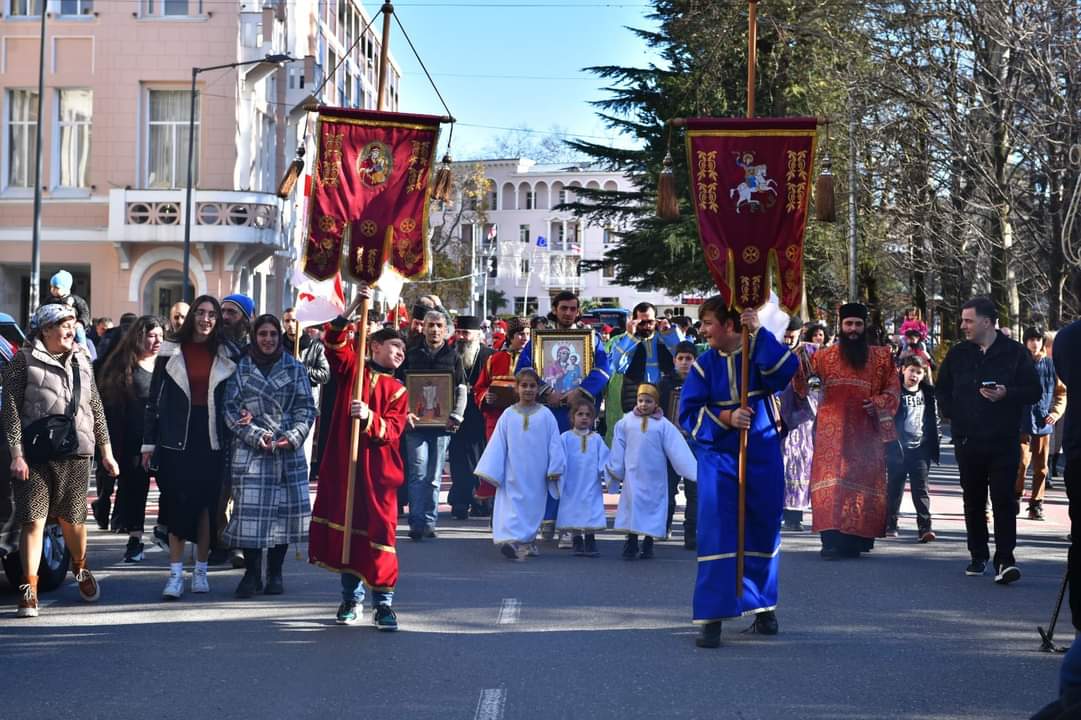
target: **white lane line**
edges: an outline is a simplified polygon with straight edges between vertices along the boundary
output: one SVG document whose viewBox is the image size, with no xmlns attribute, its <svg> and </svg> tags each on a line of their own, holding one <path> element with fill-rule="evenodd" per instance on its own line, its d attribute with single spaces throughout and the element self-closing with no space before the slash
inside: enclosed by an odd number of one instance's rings
<svg viewBox="0 0 1081 720">
<path fill-rule="evenodd" d="M 486 689 L 482 690 L 480 696 L 474 720 L 502 720 L 504 715 L 506 699 L 506 690 L 502 688 L 495 689 Z"/>
<path fill-rule="evenodd" d="M 497 624 L 514 624 L 518 622 L 521 606 L 521 602 L 513 598 L 503 599 L 498 618 Z"/>
</svg>

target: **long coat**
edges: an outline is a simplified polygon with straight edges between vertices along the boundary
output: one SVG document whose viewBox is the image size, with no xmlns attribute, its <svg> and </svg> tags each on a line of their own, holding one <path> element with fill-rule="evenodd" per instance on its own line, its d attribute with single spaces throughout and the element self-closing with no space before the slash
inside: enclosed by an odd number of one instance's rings
<svg viewBox="0 0 1081 720">
<path fill-rule="evenodd" d="M 261 548 L 306 541 L 311 515 L 307 467 L 303 445 L 314 421 L 316 412 L 307 371 L 302 364 L 287 354 L 283 355 L 265 376 L 247 355 L 239 361 L 236 373 L 228 382 L 225 394 L 225 423 L 235 437 L 230 458 L 234 510 L 224 533 L 224 539 L 236 548 Z M 289 447 L 268 452 L 259 447 L 259 439 L 268 433 L 272 434 L 274 441 L 288 439 Z M 240 410 L 246 410 L 253 416 L 249 425 L 240 425 Z"/>
</svg>

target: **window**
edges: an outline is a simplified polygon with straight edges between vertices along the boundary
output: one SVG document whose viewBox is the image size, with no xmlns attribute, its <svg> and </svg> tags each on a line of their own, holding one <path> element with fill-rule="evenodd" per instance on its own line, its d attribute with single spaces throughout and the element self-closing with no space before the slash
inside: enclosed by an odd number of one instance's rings
<svg viewBox="0 0 1081 720">
<path fill-rule="evenodd" d="M 564 223 L 560 221 L 556 221 L 551 224 L 551 232 L 554 242 L 552 248 L 562 250 L 566 249 L 565 242 L 565 234 Z"/>
<path fill-rule="evenodd" d="M 497 205 L 498 199 L 498 193 L 495 188 L 494 183 L 489 183 L 487 194 L 487 205 L 486 209 L 489 210 L 494 211 L 498 209 Z"/>
<path fill-rule="evenodd" d="M 614 280 L 616 276 L 616 266 L 611 263 L 607 263 L 602 267 L 602 271 L 601 278 L 608 280 Z"/>
<path fill-rule="evenodd" d="M 519 273 L 522 275 L 528 275 L 530 271 L 530 264 L 528 258 L 521 258 L 519 262 Z"/>
<path fill-rule="evenodd" d="M 149 90 L 147 186 L 151 188 L 177 188 L 185 185 L 187 176 L 188 127 L 190 108 L 190 91 Z M 197 183 L 199 163 L 199 129 L 201 98 L 197 93 L 195 106 L 194 125 L 195 134 L 192 170 L 193 183 Z"/>
<path fill-rule="evenodd" d="M 518 316 L 530 316 L 537 313 L 539 305 L 539 299 L 534 297 L 523 297 L 519 296 L 514 299 L 515 314 Z"/>
<path fill-rule="evenodd" d="M 11 0 L 10 7 L 10 16 L 37 16 L 41 14 L 41 8 L 46 0 Z"/>
<path fill-rule="evenodd" d="M 90 155 L 92 104 L 92 92 L 87 89 L 60 89 L 58 95 L 57 134 L 58 142 L 56 186 L 62 188 L 89 188 L 88 167 Z"/>
<path fill-rule="evenodd" d="M 203 0 L 144 0 L 143 15 L 155 17 L 172 17 L 199 16 L 203 14 Z"/>
<path fill-rule="evenodd" d="M 527 191 L 525 198 L 525 209 L 530 210 L 535 209 L 536 192 L 532 191 Z"/>
<path fill-rule="evenodd" d="M 494 256 L 489 256 L 485 258 L 485 260 L 487 267 L 487 271 L 488 277 L 494 279 L 498 277 L 498 258 Z"/>
<path fill-rule="evenodd" d="M 609 228 L 604 228 L 603 233 L 603 244 L 606 246 L 612 244 L 615 240 L 615 233 L 613 229 Z"/>
<path fill-rule="evenodd" d="M 568 191 L 565 189 L 559 189 L 559 203 L 564 204 L 568 202 Z"/>
<path fill-rule="evenodd" d="M 528 244 L 530 241 L 530 225 L 520 225 L 519 231 L 520 233 L 520 242 Z"/>
<path fill-rule="evenodd" d="M 493 224 L 484 224 L 483 229 L 484 234 L 481 240 L 486 252 L 490 252 L 497 246 L 498 236 L 497 226 Z"/>
<path fill-rule="evenodd" d="M 38 96 L 35 91 L 25 90 L 9 90 L 7 101 L 7 152 L 8 156 L 6 188 L 31 188 L 33 180 L 33 150 L 37 129 Z"/>
<path fill-rule="evenodd" d="M 60 7 L 60 14 L 63 16 L 69 16 L 88 15 L 93 13 L 93 0 L 61 0 Z"/>
</svg>

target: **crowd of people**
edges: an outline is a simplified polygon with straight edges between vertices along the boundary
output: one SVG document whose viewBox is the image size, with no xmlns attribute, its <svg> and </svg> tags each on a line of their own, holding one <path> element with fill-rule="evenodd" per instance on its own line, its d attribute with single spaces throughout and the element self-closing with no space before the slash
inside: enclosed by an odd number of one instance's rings
<svg viewBox="0 0 1081 720">
<path fill-rule="evenodd" d="M 228 562 L 245 571 L 233 594 L 238 598 L 284 593 L 283 565 L 290 545 L 307 543 L 310 562 L 341 575 L 337 623 L 356 624 L 370 592 L 374 626 L 392 632 L 399 624 L 392 604 L 398 579 L 397 525 L 404 516 L 411 542 L 430 542 L 439 536 L 440 484 L 449 465 L 451 516 L 490 517 L 492 540 L 508 561 L 523 563 L 549 541 L 583 558 L 600 556 L 596 534 L 611 527 L 623 536 L 622 560 L 650 560 L 671 535 L 680 492 L 685 501 L 682 543 L 698 557 L 693 610 L 700 648 L 720 646 L 722 621 L 753 615 L 755 632 L 777 634 L 778 567 L 782 530 L 818 532 L 823 560 L 857 559 L 883 537 L 898 537 L 901 500 L 908 484 L 916 514 L 916 541 L 935 541 L 927 480 L 940 451 L 940 421 L 947 420 L 960 471 L 970 562 L 963 572 L 1009 585 L 1022 575 L 1015 557 L 1017 515 L 1031 468 L 1027 518 L 1042 521 L 1044 493 L 1057 467 L 1060 444 L 1068 455 L 1080 449 L 1062 423 L 1068 408 L 1066 361 L 1052 350 L 1055 335 L 1033 327 L 1016 343 L 998 328 L 995 305 L 976 297 L 961 309 L 962 340 L 936 354 L 917 311 L 907 312 L 895 343 L 874 340 L 867 307 L 855 302 L 840 307 L 834 339 L 825 323 L 791 320 L 786 329 L 763 327 L 758 311 L 731 309 L 719 295 L 702 303 L 697 318 L 662 316 L 646 301 L 631 309 L 624 329 L 583 325 L 579 298 L 567 291 L 554 296 L 548 317 L 498 319 L 449 314 L 434 295 L 420 298 L 409 317 L 355 316 L 370 292 L 363 286 L 341 316 L 321 327 L 299 328 L 294 310 L 262 315 L 246 295 L 204 296 L 171 307 L 168 317 L 91 318 L 85 302 L 71 295 L 71 276 L 63 271 L 53 278 L 53 297 L 33 314 L 30 339 L 3 369 L 2 423 L 9 449 L 25 579 L 19 593 L 18 617 L 38 615 L 37 572 L 45 521 L 54 517 L 64 531 L 81 597 L 94 602 L 102 592 L 87 563 L 87 482 L 96 475 L 95 523 L 128 537 L 124 562 L 142 562 L 147 530 L 170 554 L 163 600 L 210 592 L 208 566 Z M 541 341 L 548 331 L 582 339 L 546 359 Z M 152 480 L 160 490 L 159 515 L 151 527 L 145 515 Z M 744 517 L 738 518 L 741 445 L 746 465 Z M 605 515 L 605 492 L 619 495 L 614 520 Z M 990 552 L 988 496 L 994 520 L 994 555 Z M 186 544 L 194 545 L 194 566 L 185 573 Z M 411 395 L 410 375 L 427 378 Z M 355 335 L 364 328 L 364 356 Z"/>
</svg>

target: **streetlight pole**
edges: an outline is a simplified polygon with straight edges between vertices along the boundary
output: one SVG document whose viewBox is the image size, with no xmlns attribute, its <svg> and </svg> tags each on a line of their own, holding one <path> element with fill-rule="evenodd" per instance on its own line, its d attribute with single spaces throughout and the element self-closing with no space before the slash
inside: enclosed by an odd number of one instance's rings
<svg viewBox="0 0 1081 720">
<path fill-rule="evenodd" d="M 193 181 L 193 170 L 195 135 L 196 87 L 197 77 L 200 73 L 209 71 L 234 68 L 262 63 L 268 63 L 278 65 L 296 60 L 287 54 L 270 54 L 255 60 L 204 67 L 191 67 L 190 105 L 188 132 L 187 173 L 184 212 L 183 275 L 182 295 L 185 301 L 190 304 L 194 298 L 193 288 L 190 283 L 190 257 Z"/>
<path fill-rule="evenodd" d="M 34 193 L 32 231 L 32 249 L 28 315 L 32 315 L 40 304 L 40 287 L 41 261 L 40 254 L 42 201 L 43 125 L 44 71 L 46 32 L 46 0 L 39 0 L 41 13 L 39 57 L 39 68 L 35 149 Z"/>
</svg>

